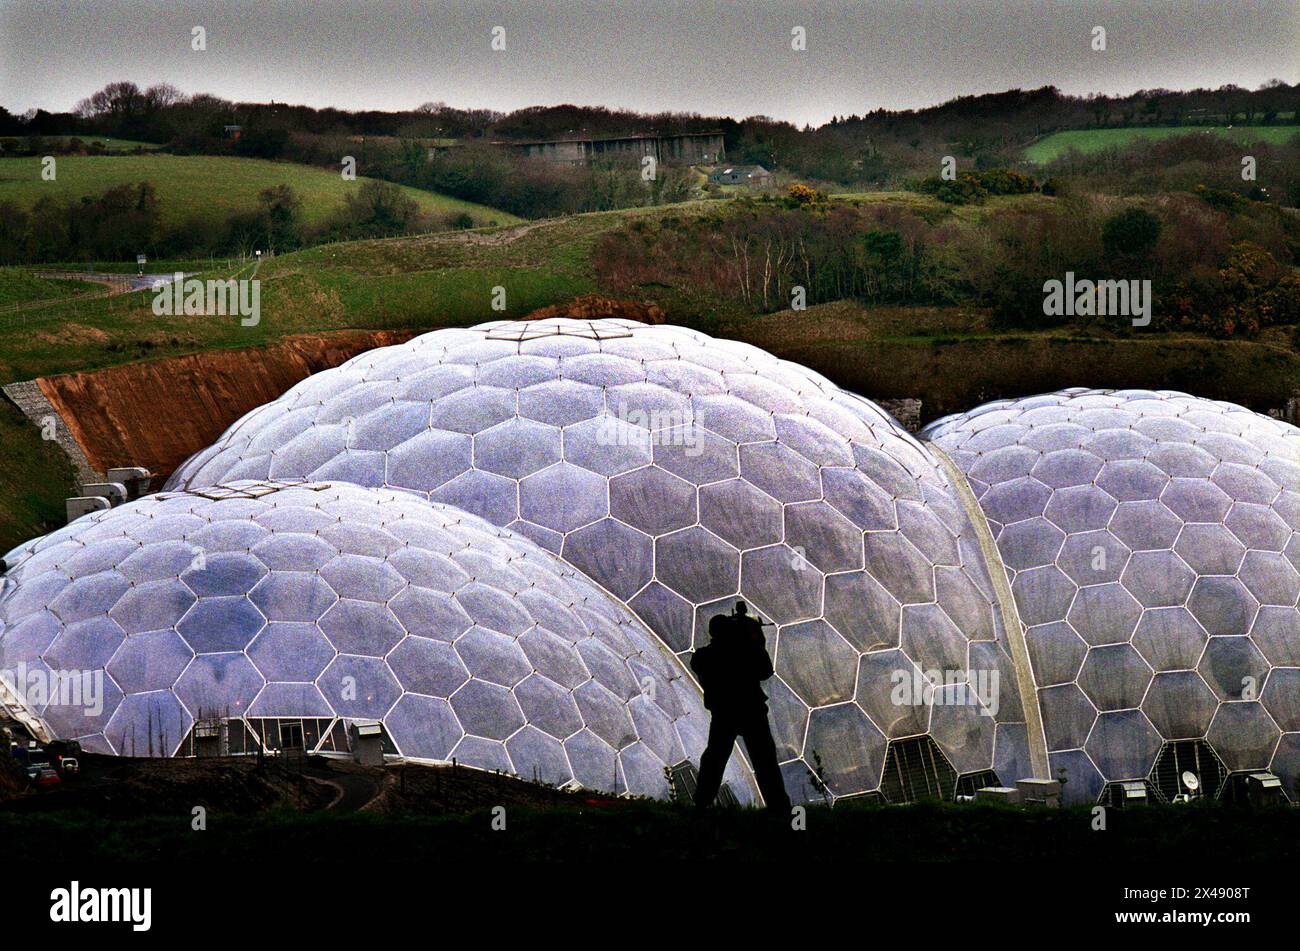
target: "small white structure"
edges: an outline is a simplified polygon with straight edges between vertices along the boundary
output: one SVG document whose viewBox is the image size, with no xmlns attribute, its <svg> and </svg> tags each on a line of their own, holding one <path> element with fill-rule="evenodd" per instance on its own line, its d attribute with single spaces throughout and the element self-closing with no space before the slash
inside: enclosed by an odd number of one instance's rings
<svg viewBox="0 0 1300 951">
<path fill-rule="evenodd" d="M 361 765 L 382 766 L 384 761 L 384 739 L 383 728 L 379 720 L 356 720 L 349 724 L 350 745 L 354 760 Z"/>
<path fill-rule="evenodd" d="M 102 496 L 80 496 L 67 499 L 65 505 L 67 522 L 71 523 L 83 516 L 92 512 L 108 510 L 112 507 L 110 500 Z"/>
<path fill-rule="evenodd" d="M 1061 784 L 1059 780 L 1036 778 L 1023 778 L 1017 780 L 1016 787 L 1021 794 L 1022 801 L 1026 804 L 1045 806 L 1051 808 L 1059 808 L 1061 804 Z"/>
</svg>

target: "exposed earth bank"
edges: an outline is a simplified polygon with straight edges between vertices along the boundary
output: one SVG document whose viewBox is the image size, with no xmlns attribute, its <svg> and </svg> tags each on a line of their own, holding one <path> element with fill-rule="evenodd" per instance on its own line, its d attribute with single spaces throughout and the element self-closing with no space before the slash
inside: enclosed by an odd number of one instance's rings
<svg viewBox="0 0 1300 951">
<path fill-rule="evenodd" d="M 413 330 L 349 331 L 288 337 L 268 347 L 213 351 L 135 363 L 100 370 L 40 378 L 38 385 L 69 427 L 94 468 L 102 472 L 112 466 L 143 465 L 155 474 L 154 489 L 188 456 L 214 442 L 231 423 L 250 410 L 272 400 L 309 375 L 340 364 L 366 350 L 404 342 L 419 333 Z"/>
</svg>

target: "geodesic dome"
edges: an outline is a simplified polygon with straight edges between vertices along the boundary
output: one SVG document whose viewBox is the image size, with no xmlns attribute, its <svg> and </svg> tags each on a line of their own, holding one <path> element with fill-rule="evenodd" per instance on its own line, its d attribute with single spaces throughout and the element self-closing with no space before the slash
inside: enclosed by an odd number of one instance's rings
<svg viewBox="0 0 1300 951">
<path fill-rule="evenodd" d="M 1269 769 L 1281 777 L 1291 798 L 1300 786 L 1300 430 L 1232 404 L 1167 391 L 1079 389 L 998 402 L 937 421 L 922 432 L 963 470 L 995 535 L 1023 624 L 1053 769 L 1067 767 L 1072 798 L 1095 798 L 1110 781 L 1147 779 L 1170 744 L 1202 740 L 1229 772 Z"/>
<path fill-rule="evenodd" d="M 283 484 L 246 481 L 152 496 L 89 516 L 11 553 L 0 593 L 0 669 L 25 675 L 67 672 L 81 684 L 102 677 L 102 710 L 43 697 L 29 709 L 58 737 L 79 739 L 89 750 L 126 755 L 192 753 L 198 727 L 208 720 L 227 719 L 243 744 L 277 745 L 286 730 L 309 748 L 346 749 L 345 723 L 379 719 L 394 751 L 416 759 L 450 760 L 559 784 L 575 778 L 589 788 L 666 796 L 665 767 L 700 756 L 708 725 L 698 689 L 679 663 L 633 615 L 579 573 L 528 540 L 447 505 L 427 503 L 409 494 L 336 483 Z M 747 767 L 733 760 L 727 779 L 742 802 L 755 796 Z"/>
<path fill-rule="evenodd" d="M 743 597 L 767 620 L 777 676 L 767 684 L 780 758 L 792 795 L 809 797 L 808 767 L 817 761 L 833 795 L 880 791 L 893 741 L 931 736 L 955 774 L 1028 775 L 1026 730 L 1017 682 L 988 570 L 967 516 L 937 459 L 884 412 L 813 372 L 750 346 L 671 326 L 647 326 L 632 321 L 555 319 L 440 330 L 400 345 L 368 352 L 301 382 L 279 399 L 252 411 L 175 473 L 169 487 L 192 487 L 239 478 L 339 479 L 400 489 L 460 507 L 523 534 L 560 555 L 634 610 L 673 651 L 683 654 L 704 641 L 708 618 Z M 899 704 L 891 694 L 896 673 L 997 670 L 997 695 L 969 703 L 960 683 L 945 687 L 939 704 Z"/>
</svg>

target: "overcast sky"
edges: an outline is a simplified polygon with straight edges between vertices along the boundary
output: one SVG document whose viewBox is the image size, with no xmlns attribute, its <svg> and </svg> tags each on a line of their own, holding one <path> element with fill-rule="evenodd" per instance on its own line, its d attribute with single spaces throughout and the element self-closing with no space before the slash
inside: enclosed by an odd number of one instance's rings
<svg viewBox="0 0 1300 951">
<path fill-rule="evenodd" d="M 1054 84 L 1068 92 L 1127 92 L 1150 87 L 1187 88 L 1235 83 L 1252 89 L 1273 76 L 1294 83 L 1300 76 L 1300 0 L 1183 0 L 1176 2 L 1073 0 L 830 0 L 821 3 L 714 0 L 513 0 L 258 0 L 251 2 L 144 0 L 0 1 L 0 103 L 16 113 L 35 107 L 61 112 L 109 81 L 170 82 L 186 92 L 210 92 L 233 100 L 290 102 L 346 108 L 404 109 L 429 101 L 502 110 L 568 102 L 652 111 L 675 110 L 742 117 L 759 113 L 816 125 L 836 115 L 933 104 L 963 94 Z M 1096 53 L 1089 47 L 1093 26 L 1106 27 L 1108 50 Z M 207 51 L 191 51 L 191 29 L 206 28 Z M 807 51 L 791 50 L 791 29 L 806 28 Z M 492 28 L 505 27 L 506 51 L 491 51 Z"/>
</svg>

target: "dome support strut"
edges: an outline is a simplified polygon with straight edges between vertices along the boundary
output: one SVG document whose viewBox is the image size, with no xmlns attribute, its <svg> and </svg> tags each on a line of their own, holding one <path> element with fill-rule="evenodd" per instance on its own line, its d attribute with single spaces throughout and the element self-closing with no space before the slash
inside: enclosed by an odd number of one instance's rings
<svg viewBox="0 0 1300 951">
<path fill-rule="evenodd" d="M 1034 778 L 1051 779 L 1044 728 L 1025 638 L 1025 633 L 999 551 L 983 512 L 963 472 L 936 443 L 925 440 L 926 444 L 938 460 L 949 478 L 971 522 L 983 554 L 997 599 L 1012 656 L 1025 715 L 1030 761 Z"/>
</svg>

